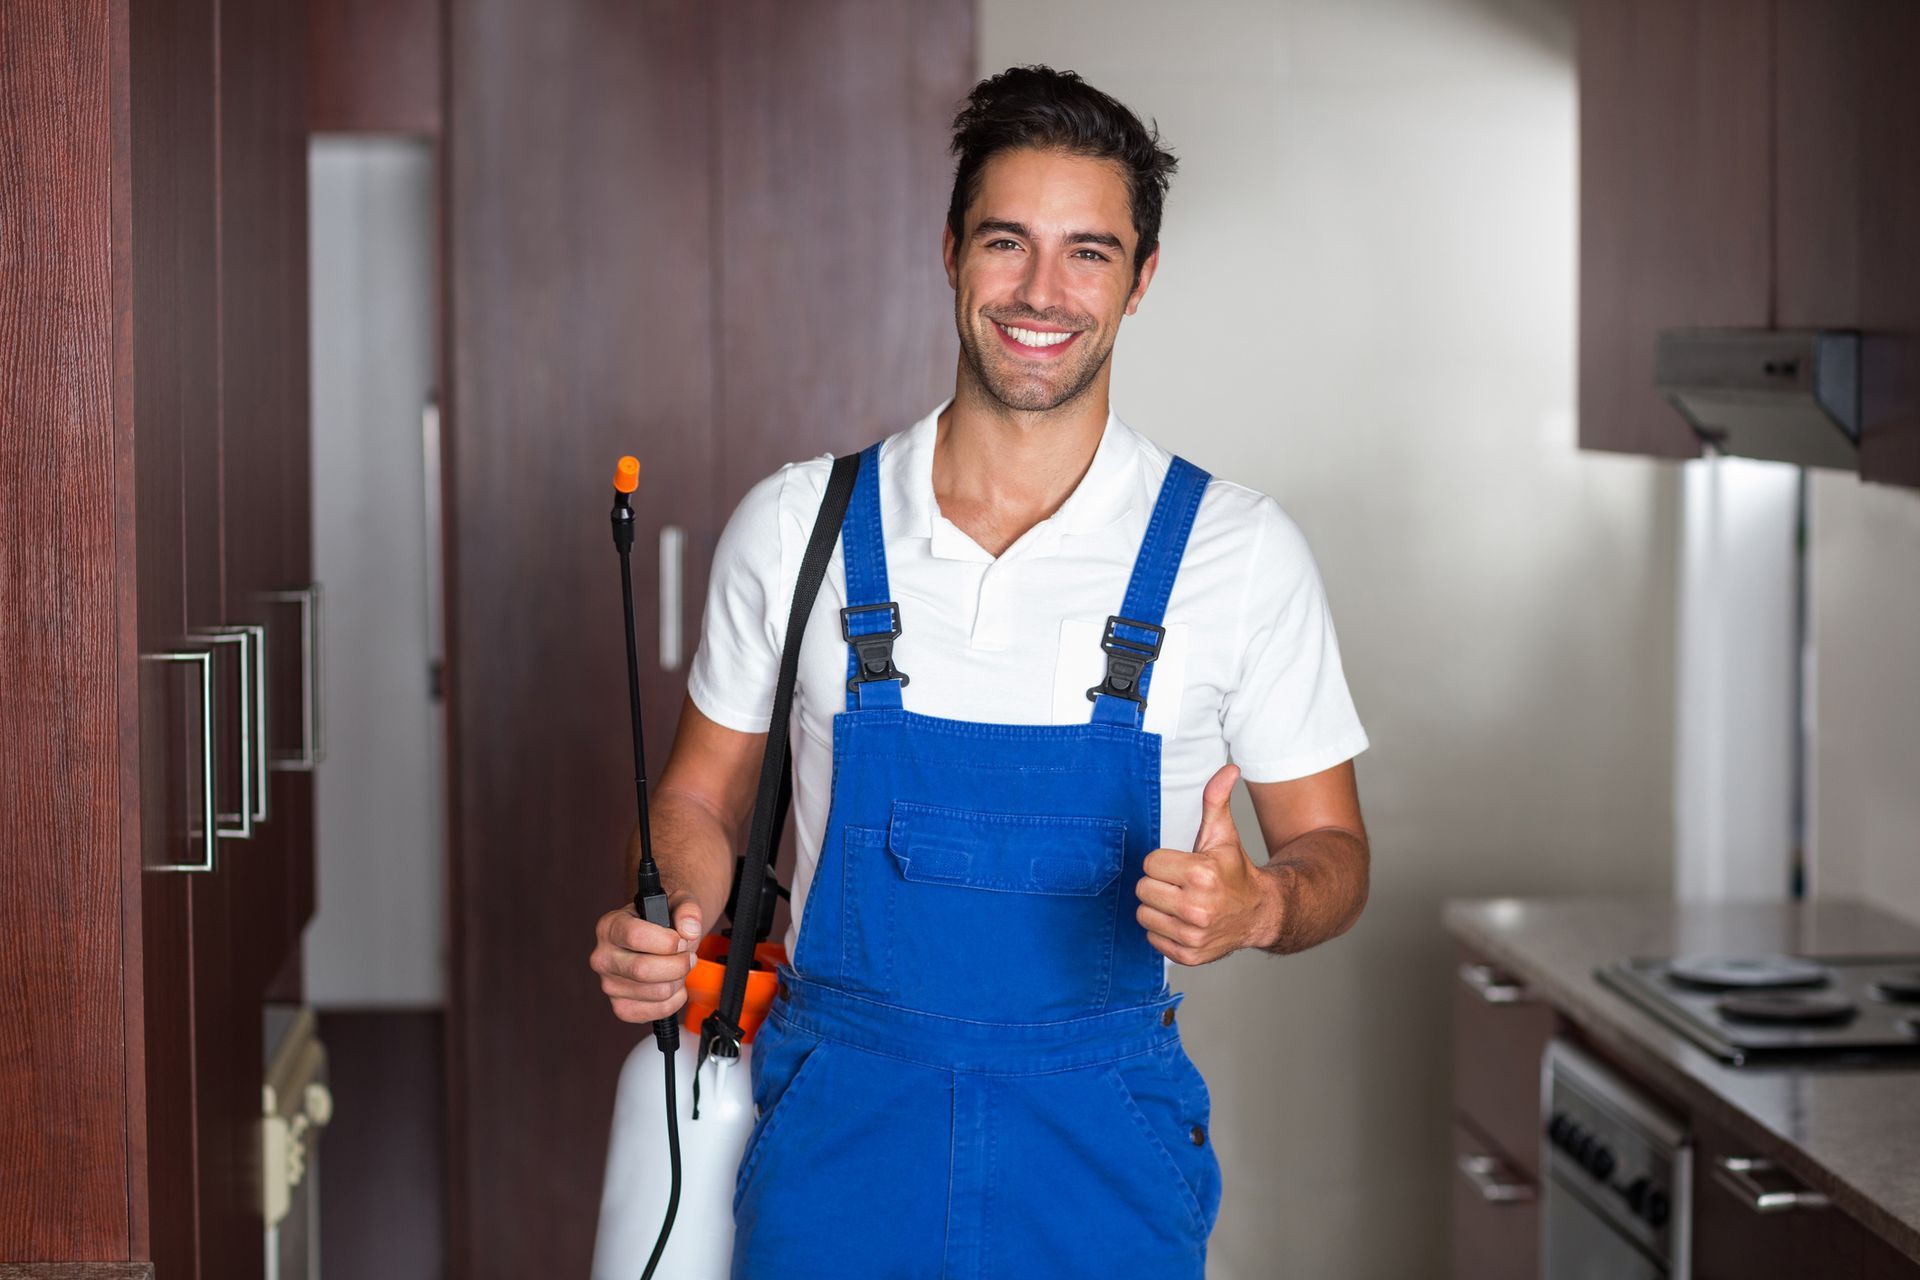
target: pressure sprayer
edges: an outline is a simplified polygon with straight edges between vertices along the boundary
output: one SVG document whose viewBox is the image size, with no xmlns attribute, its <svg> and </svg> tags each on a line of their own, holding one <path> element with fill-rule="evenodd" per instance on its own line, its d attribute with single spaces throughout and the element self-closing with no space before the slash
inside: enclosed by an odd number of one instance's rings
<svg viewBox="0 0 1920 1280">
<path fill-rule="evenodd" d="M 701 942 L 686 982 L 688 997 L 680 1016 L 655 1021 L 653 1043 L 637 1043 L 622 1069 L 615 1104 L 592 1271 L 593 1280 L 631 1280 L 641 1255 L 646 1256 L 643 1280 L 659 1275 L 677 1280 L 725 1280 L 730 1270 L 733 1231 L 732 1197 L 735 1174 L 754 1120 L 749 1067 L 752 1036 L 774 999 L 776 966 L 787 959 L 783 948 L 763 941 L 771 929 L 773 894 L 754 893 L 751 962 L 743 956 L 744 984 L 731 1000 L 738 1031 L 717 1045 L 702 1028 L 731 1002 L 722 991 L 731 939 L 716 932 Z M 638 486 L 639 462 L 627 456 L 619 461 L 611 519 L 614 542 L 620 557 L 640 855 L 635 907 L 644 920 L 670 930 L 675 928 L 651 845 L 630 563 L 635 517 L 630 498 Z M 778 801 L 755 821 L 771 823 L 761 842 L 783 824 L 787 798 L 784 728 L 770 760 L 779 780 Z M 729 901 L 735 935 L 747 929 Z M 659 1157 L 663 1138 L 669 1155 L 664 1178 Z M 680 1074 L 692 1083 L 686 1096 L 675 1087 Z M 682 1021 L 692 1036 L 681 1039 Z M 682 1124 L 689 1140 L 682 1151 Z M 664 1092 L 664 1123 L 658 1107 Z"/>
</svg>

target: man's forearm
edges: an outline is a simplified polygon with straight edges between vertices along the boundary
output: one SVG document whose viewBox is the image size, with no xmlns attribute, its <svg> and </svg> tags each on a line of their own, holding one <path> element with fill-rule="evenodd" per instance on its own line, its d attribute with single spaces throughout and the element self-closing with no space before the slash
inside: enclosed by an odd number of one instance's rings
<svg viewBox="0 0 1920 1280">
<path fill-rule="evenodd" d="M 1273 851 L 1260 871 L 1271 883 L 1269 907 L 1258 946 L 1275 954 L 1289 954 L 1305 950 L 1343 934 L 1358 918 L 1368 897 L 1370 853 L 1364 836 L 1338 827 L 1306 832 Z"/>
<path fill-rule="evenodd" d="M 689 897 L 698 905 L 703 929 L 711 931 L 721 919 L 730 890 L 737 839 L 719 815 L 688 793 L 664 785 L 650 798 L 653 850 L 665 887 L 675 898 Z M 636 879 L 639 859 L 639 838 L 637 827 L 628 844 L 628 884 Z"/>
</svg>

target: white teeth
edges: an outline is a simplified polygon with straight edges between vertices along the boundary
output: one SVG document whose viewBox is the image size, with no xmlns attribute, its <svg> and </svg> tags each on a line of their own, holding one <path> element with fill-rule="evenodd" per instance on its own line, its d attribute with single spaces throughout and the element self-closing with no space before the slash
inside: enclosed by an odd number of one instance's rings
<svg viewBox="0 0 1920 1280">
<path fill-rule="evenodd" d="M 1016 341 L 1026 346 L 1043 347 L 1058 345 L 1076 336 L 1073 332 L 1055 333 L 1040 332 L 1006 325 L 999 326 Z"/>
</svg>

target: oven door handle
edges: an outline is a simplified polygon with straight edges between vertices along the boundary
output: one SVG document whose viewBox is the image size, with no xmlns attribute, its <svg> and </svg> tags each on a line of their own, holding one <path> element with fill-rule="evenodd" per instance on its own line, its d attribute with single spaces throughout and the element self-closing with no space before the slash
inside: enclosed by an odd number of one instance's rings
<svg viewBox="0 0 1920 1280">
<path fill-rule="evenodd" d="M 1754 1212 L 1764 1214 L 1827 1208 L 1831 1202 L 1825 1194 L 1805 1187 L 1769 1188 L 1759 1178 L 1771 1174 L 1783 1180 L 1789 1178 L 1771 1161 L 1756 1157 L 1722 1156 L 1716 1158 L 1714 1172 L 1715 1180 Z"/>
<path fill-rule="evenodd" d="M 1455 1167 L 1473 1186 L 1483 1200 L 1492 1204 L 1525 1204 L 1535 1201 L 1536 1191 L 1532 1183 L 1512 1171 L 1500 1160 L 1489 1155 L 1468 1153 L 1458 1156 Z"/>
</svg>

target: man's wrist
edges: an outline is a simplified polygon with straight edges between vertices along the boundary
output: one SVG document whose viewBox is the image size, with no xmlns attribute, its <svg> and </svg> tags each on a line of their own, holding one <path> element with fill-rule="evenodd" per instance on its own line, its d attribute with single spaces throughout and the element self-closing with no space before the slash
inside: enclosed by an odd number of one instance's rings
<svg viewBox="0 0 1920 1280">
<path fill-rule="evenodd" d="M 1270 861 L 1256 868 L 1262 893 L 1251 945 L 1267 951 L 1278 950 L 1285 935 L 1295 883 L 1294 868 L 1284 863 Z"/>
</svg>

